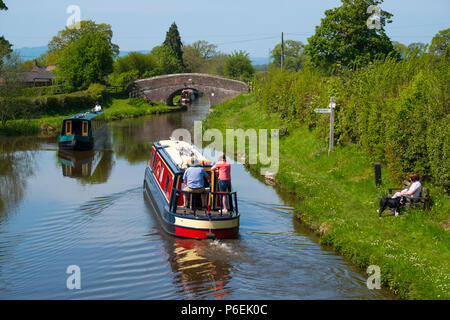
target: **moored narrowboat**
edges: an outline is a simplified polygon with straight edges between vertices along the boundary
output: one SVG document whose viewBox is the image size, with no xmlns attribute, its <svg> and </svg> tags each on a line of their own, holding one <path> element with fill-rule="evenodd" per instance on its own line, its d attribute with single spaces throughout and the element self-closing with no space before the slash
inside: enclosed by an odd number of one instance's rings
<svg viewBox="0 0 450 320">
<path fill-rule="evenodd" d="M 217 239 L 234 238 L 238 236 L 240 215 L 238 209 L 237 197 L 236 192 L 218 192 L 218 179 L 211 169 L 211 161 L 205 158 L 196 147 L 184 141 L 171 140 L 154 141 L 151 152 L 150 159 L 145 171 L 144 182 L 144 193 L 148 198 L 165 232 L 171 235 L 184 238 L 203 239 Z M 209 176 L 209 183 L 205 180 L 205 190 L 202 194 L 184 191 L 183 175 L 188 166 L 188 161 L 194 157 L 198 160 L 199 165 L 203 167 Z M 222 200 L 227 202 L 224 207 Z M 227 207 L 226 213 L 222 208 Z"/>
<path fill-rule="evenodd" d="M 104 141 L 106 134 L 106 123 L 102 116 L 103 112 L 86 111 L 71 116 L 64 119 L 62 125 L 61 134 L 58 139 L 59 149 L 66 150 L 91 150 Z"/>
</svg>

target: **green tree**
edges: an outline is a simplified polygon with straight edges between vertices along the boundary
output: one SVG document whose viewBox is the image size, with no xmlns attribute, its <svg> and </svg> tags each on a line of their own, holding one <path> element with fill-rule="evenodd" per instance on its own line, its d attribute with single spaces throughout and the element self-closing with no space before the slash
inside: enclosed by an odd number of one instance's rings
<svg viewBox="0 0 450 320">
<path fill-rule="evenodd" d="M 448 29 L 442 30 L 437 34 L 433 37 L 430 48 L 429 47 L 429 52 L 439 56 L 444 56 L 449 57 L 450 55 L 450 28 Z"/>
<path fill-rule="evenodd" d="M 0 71 L 1 69 L 3 64 L 4 58 L 9 56 L 12 52 L 12 44 L 8 41 L 2 36 L 0 36 Z M 8 10 L 7 6 L 6 6 L 2 0 L 0 0 L 0 10 Z"/>
<path fill-rule="evenodd" d="M 225 59 L 223 72 L 226 77 L 243 81 L 248 81 L 252 79 L 254 73 L 254 69 L 249 58 L 249 54 L 244 51 L 235 51 Z"/>
<path fill-rule="evenodd" d="M 113 71 L 113 54 L 109 39 L 104 35 L 100 33 L 87 33 L 65 47 L 58 53 L 56 61 L 57 65 L 56 71 L 58 78 L 65 81 L 66 87 L 69 91 L 87 88 L 91 83 L 104 82 L 106 76 Z"/>
<path fill-rule="evenodd" d="M 302 68 L 302 64 L 306 61 L 307 58 L 304 52 L 304 45 L 302 42 L 293 40 L 286 40 L 284 43 L 284 64 L 283 68 L 286 70 L 298 71 Z M 280 68 L 281 64 L 281 43 L 278 43 L 271 52 L 272 63 L 270 63 L 271 67 Z"/>
<path fill-rule="evenodd" d="M 157 46 L 152 49 L 151 54 L 155 60 L 156 64 L 156 68 L 150 72 L 149 76 L 154 76 L 158 75 L 167 74 L 180 73 L 184 71 L 184 67 L 179 60 L 173 50 L 166 46 Z"/>
<path fill-rule="evenodd" d="M 119 58 L 114 62 L 114 73 L 123 73 L 132 71 L 136 71 L 138 77 L 143 77 L 145 73 L 149 73 L 156 68 L 156 62 L 154 56 L 150 54 L 145 54 L 137 52 L 130 52 L 127 56 Z"/>
<path fill-rule="evenodd" d="M 174 21 L 170 27 L 166 35 L 165 41 L 163 42 L 163 46 L 169 48 L 174 52 L 175 56 L 178 60 L 182 66 L 184 66 L 183 59 L 182 45 L 181 38 L 176 24 Z"/>
<path fill-rule="evenodd" d="M 342 0 L 342 5 L 337 8 L 326 10 L 320 25 L 316 27 L 315 33 L 312 37 L 308 38 L 308 43 L 305 49 L 307 54 L 311 57 L 311 61 L 314 65 L 322 67 L 326 69 L 331 68 L 352 66 L 353 65 L 363 65 L 379 57 L 383 57 L 394 51 L 393 45 L 388 37 L 385 33 L 384 26 L 391 21 L 392 14 L 386 11 L 380 10 L 379 21 L 379 29 L 375 28 L 371 29 L 366 24 L 372 16 L 371 13 L 367 13 L 369 6 L 382 4 L 383 0 Z"/>
<path fill-rule="evenodd" d="M 392 41 L 392 46 L 393 44 L 394 51 L 396 51 L 399 57 L 404 58 L 407 52 L 407 46 L 401 43 L 396 41 Z"/>
<path fill-rule="evenodd" d="M 406 48 L 408 49 L 407 58 L 412 58 L 420 56 L 420 55 L 426 51 L 427 47 L 428 46 L 423 43 L 418 42 L 412 43 Z"/>
<path fill-rule="evenodd" d="M 0 72 L 0 78 L 2 79 L 2 83 L 0 87 L 0 121 L 4 126 L 8 120 L 13 120 L 20 116 L 24 117 L 28 116 L 29 106 L 24 99 L 16 99 L 22 95 L 24 84 L 22 64 L 17 54 L 13 53 L 6 58 L 3 66 Z"/>
<path fill-rule="evenodd" d="M 215 57 L 218 53 L 217 49 L 217 45 L 211 44 L 206 41 L 202 40 L 198 40 L 200 41 L 197 41 L 192 44 L 192 48 L 193 48 L 198 51 L 201 56 L 206 60 L 209 60 Z"/>
<path fill-rule="evenodd" d="M 197 49 L 190 45 L 186 46 L 184 46 L 183 51 L 183 61 L 187 72 L 197 72 L 201 73 L 204 67 L 206 66 L 207 62 L 201 54 Z"/>
<path fill-rule="evenodd" d="M 217 50 L 217 46 L 206 41 L 202 40 L 194 42 L 190 45 L 183 46 L 183 61 L 187 72 L 194 72 L 214 74 L 222 75 L 222 73 L 224 58 L 227 56 Z"/>
<path fill-rule="evenodd" d="M 103 35 L 107 39 L 112 52 L 116 57 L 119 53 L 119 46 L 112 43 L 113 33 L 109 24 L 96 24 L 94 21 L 88 20 L 80 22 L 80 28 L 78 29 L 68 26 L 63 30 L 59 31 L 57 35 L 52 38 L 48 45 L 48 55 L 50 56 L 55 55 L 63 49 L 67 47 L 71 44 L 87 34 L 96 34 Z"/>
</svg>

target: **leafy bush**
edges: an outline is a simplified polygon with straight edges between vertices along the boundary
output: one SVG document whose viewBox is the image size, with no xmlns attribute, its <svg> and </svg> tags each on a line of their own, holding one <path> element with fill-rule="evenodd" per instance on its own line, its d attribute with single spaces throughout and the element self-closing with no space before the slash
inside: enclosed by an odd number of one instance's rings
<svg viewBox="0 0 450 320">
<path fill-rule="evenodd" d="M 393 57 L 377 60 L 365 67 L 354 70 L 347 70 L 338 75 L 330 76 L 310 68 L 295 72 L 282 72 L 275 70 L 259 75 L 255 79 L 254 90 L 259 103 L 267 113 L 277 112 L 285 122 L 298 121 L 307 124 L 309 128 L 315 127 L 320 136 L 327 140 L 329 123 L 328 117 L 314 113 L 314 108 L 327 108 L 331 96 L 336 97 L 335 138 L 337 144 L 355 143 L 361 146 L 374 160 L 386 162 L 395 178 L 400 179 L 407 173 L 416 172 L 440 185 L 450 185 L 449 154 L 449 131 L 448 84 L 450 80 L 449 57 L 437 57 L 426 53 L 419 56 L 400 61 Z"/>
</svg>

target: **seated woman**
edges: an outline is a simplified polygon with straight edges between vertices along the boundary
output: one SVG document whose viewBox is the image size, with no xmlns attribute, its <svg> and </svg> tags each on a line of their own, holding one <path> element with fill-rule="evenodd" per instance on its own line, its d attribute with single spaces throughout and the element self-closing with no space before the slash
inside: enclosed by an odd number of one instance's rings
<svg viewBox="0 0 450 320">
<path fill-rule="evenodd" d="M 411 174 L 410 179 L 411 183 L 408 189 L 405 189 L 400 192 L 395 193 L 392 197 L 382 198 L 380 201 L 380 209 L 376 210 L 381 218 L 381 213 L 388 207 L 394 210 L 395 216 L 398 216 L 401 207 L 407 202 L 411 202 L 411 199 L 419 197 L 422 191 L 422 187 L 417 174 Z"/>
<path fill-rule="evenodd" d="M 416 198 L 420 196 L 422 190 L 422 186 L 419 180 L 419 178 L 418 174 L 412 174 L 411 173 L 410 178 L 411 183 L 408 189 L 405 189 L 400 192 L 395 193 L 392 197 L 392 198 L 396 198 L 404 196 L 405 197 L 410 201 L 411 198 Z"/>
</svg>

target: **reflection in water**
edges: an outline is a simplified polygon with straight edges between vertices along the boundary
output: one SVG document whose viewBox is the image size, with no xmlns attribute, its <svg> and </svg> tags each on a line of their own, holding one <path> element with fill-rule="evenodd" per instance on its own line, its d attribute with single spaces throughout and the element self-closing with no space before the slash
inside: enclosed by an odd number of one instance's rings
<svg viewBox="0 0 450 320">
<path fill-rule="evenodd" d="M 113 132 L 112 137 L 113 142 L 111 146 L 117 157 L 126 159 L 129 163 L 133 164 L 141 162 L 146 162 L 149 158 L 152 142 L 158 140 L 168 139 L 174 130 L 181 128 L 191 130 L 194 125 L 194 121 L 204 119 L 208 111 L 209 102 L 207 96 L 202 96 L 189 106 L 188 112 L 180 112 L 164 114 L 161 115 L 121 121 L 112 123 L 110 126 Z"/>
<path fill-rule="evenodd" d="M 61 163 L 63 175 L 67 177 L 88 177 L 92 175 L 101 159 L 104 152 L 96 151 L 82 151 L 62 150 L 58 150 L 58 159 Z"/>
<path fill-rule="evenodd" d="M 185 239 L 172 238 L 167 240 L 169 257 L 169 261 L 173 270 L 176 275 L 175 281 L 183 296 L 189 299 L 197 299 L 201 297 L 206 297 L 212 294 L 213 298 L 220 299 L 224 298 L 231 293 L 231 288 L 226 287 L 231 278 L 232 266 L 226 262 L 224 255 L 228 253 L 226 247 L 222 247 L 222 255 L 217 255 L 216 251 L 211 252 L 211 246 L 222 246 L 221 242 L 200 241 Z"/>
<path fill-rule="evenodd" d="M 110 175 L 114 165 L 113 152 L 109 150 L 99 151 L 84 151 L 58 150 L 58 161 L 61 163 L 62 173 L 65 177 L 79 178 L 80 183 L 84 184 L 97 183 L 106 183 Z"/>
<path fill-rule="evenodd" d="M 42 145 L 49 141 L 49 139 L 33 139 L 21 137 L 10 138 L 8 137 L 1 137 L 0 142 L 0 224 L 3 219 L 9 212 L 13 212 L 17 206 L 22 200 L 24 196 L 27 184 L 27 178 L 32 176 L 36 167 L 35 158 L 36 150 L 40 149 Z"/>
<path fill-rule="evenodd" d="M 382 291 L 368 290 L 365 285 L 366 275 L 353 268 L 341 257 L 324 248 L 296 224 L 292 214 L 294 201 L 254 178 L 239 164 L 233 164 L 232 171 L 233 186 L 239 194 L 239 206 L 242 212 L 239 238 L 225 241 L 204 241 L 176 239 L 165 234 L 150 204 L 144 198 L 142 190 L 143 175 L 153 141 L 169 138 L 173 130 L 180 128 L 191 129 L 194 121 L 204 119 L 210 109 L 207 98 L 203 97 L 190 106 L 187 112 L 159 115 L 145 118 L 113 122 L 104 149 L 85 153 L 63 153 L 57 151 L 56 139 L 40 140 L 33 138 L 0 140 L 0 299 L 377 299 L 390 298 Z M 73 264 L 80 266 L 82 273 L 82 290 L 66 290 L 67 267 Z"/>
</svg>

